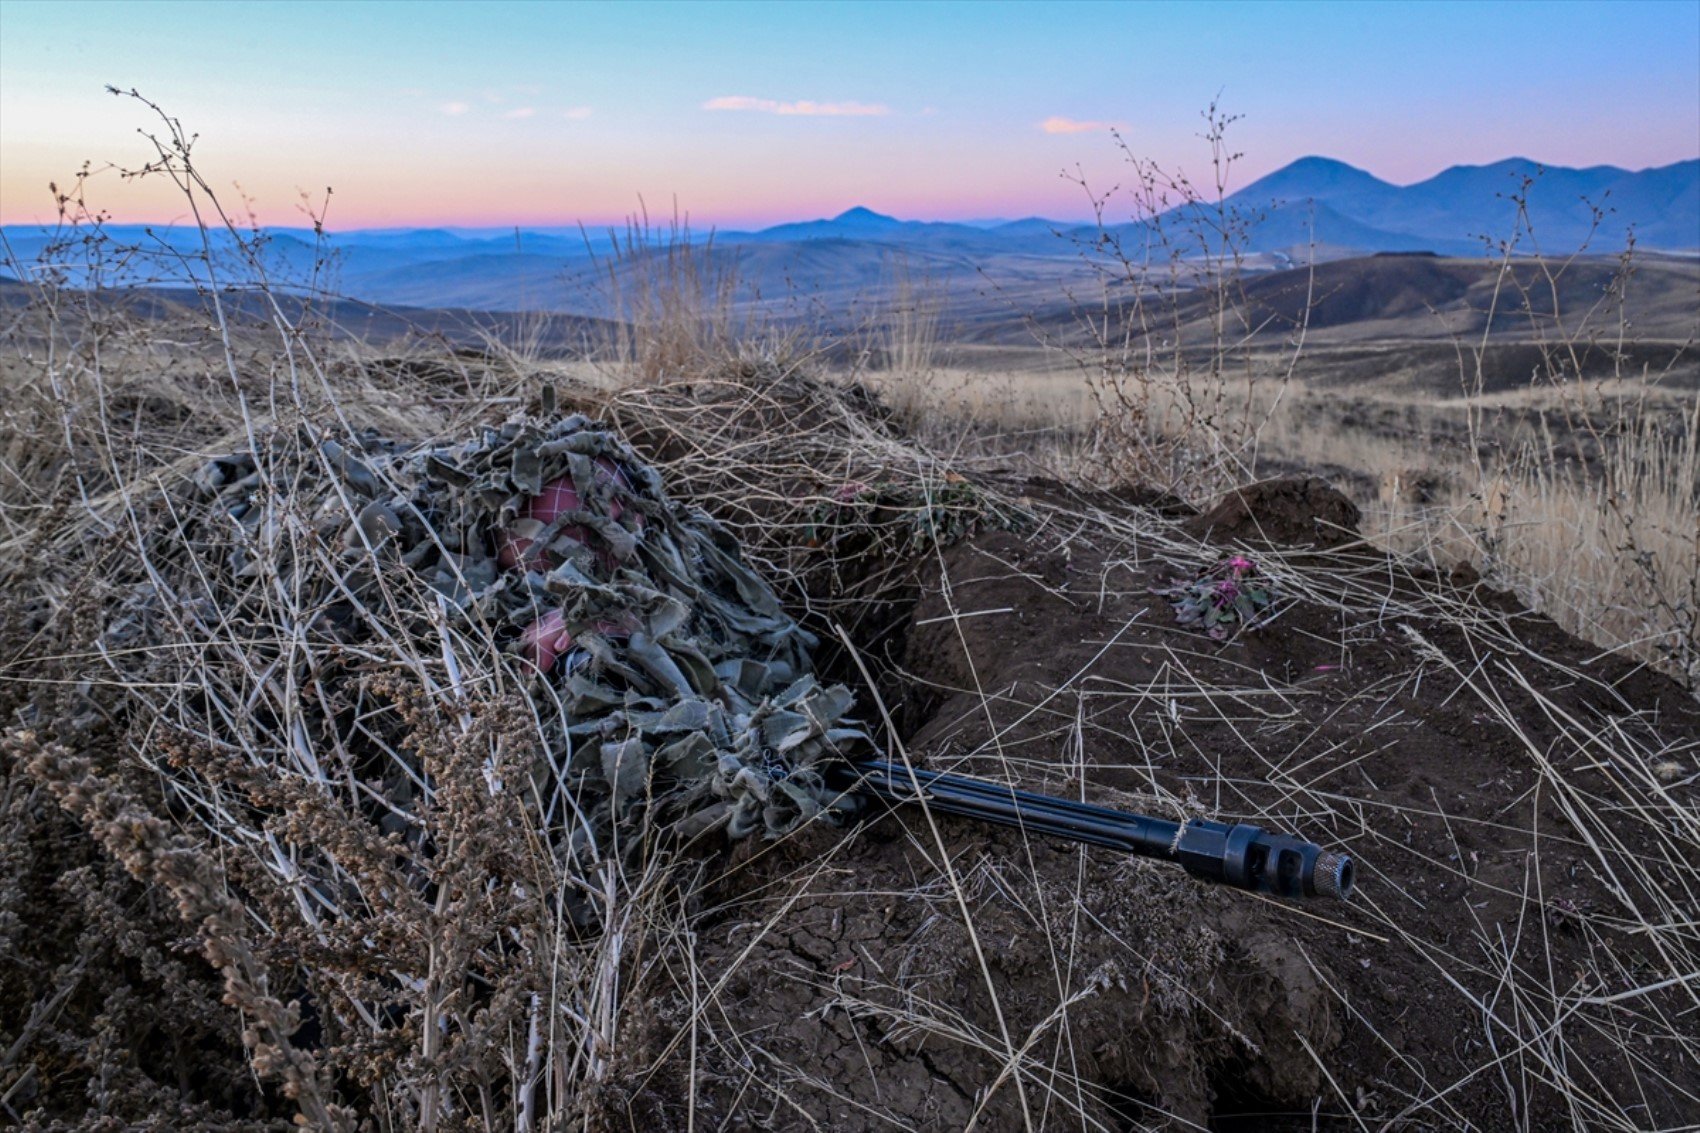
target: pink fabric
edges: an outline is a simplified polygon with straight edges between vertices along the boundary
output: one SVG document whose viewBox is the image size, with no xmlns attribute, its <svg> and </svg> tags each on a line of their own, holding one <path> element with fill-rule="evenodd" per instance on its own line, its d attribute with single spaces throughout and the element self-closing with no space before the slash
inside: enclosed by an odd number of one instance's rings
<svg viewBox="0 0 1700 1133">
<path fill-rule="evenodd" d="M 582 500 L 570 477 L 564 476 L 546 484 L 540 494 L 532 498 L 518 516 L 518 520 L 532 520 L 546 526 L 563 513 L 580 509 Z M 497 559 L 502 567 L 546 571 L 556 565 L 543 549 L 533 550 L 535 540 L 516 529 L 522 525 L 517 524 L 503 533 Z M 624 473 L 611 458 L 601 457 L 596 461 L 597 479 L 603 483 L 616 483 L 622 487 L 630 487 Z M 560 534 L 583 544 L 589 544 L 589 533 L 581 524 L 563 527 Z M 617 498 L 610 502 L 609 517 L 617 522 L 625 513 L 625 508 Z M 643 526 L 643 516 L 634 515 L 634 525 L 640 531 Z"/>
<path fill-rule="evenodd" d="M 547 612 L 528 626 L 521 636 L 520 647 L 522 655 L 541 671 L 549 672 L 561 657 L 573 649 L 574 637 L 567 629 L 563 612 L 557 608 Z M 635 620 L 628 615 L 617 620 L 600 620 L 595 625 L 596 632 L 608 638 L 628 638 L 636 627 Z"/>
<path fill-rule="evenodd" d="M 521 529 L 537 533 L 564 513 L 582 509 L 583 502 L 569 475 L 545 484 L 541 493 L 531 499 L 517 517 L 514 525 L 501 533 L 497 556 L 502 568 L 547 571 L 557 564 L 544 548 L 537 547 L 534 536 L 521 533 Z M 520 654 L 541 671 L 548 672 L 574 647 L 574 635 L 568 630 L 563 612 L 557 608 L 544 613 L 523 631 L 519 644 Z M 596 622 L 595 631 L 609 638 L 627 638 L 638 628 L 634 618 L 628 616 Z M 623 471 L 613 459 L 604 456 L 596 460 L 596 476 L 600 483 L 631 487 Z M 560 534 L 588 546 L 591 534 L 583 525 L 573 524 L 562 528 Z M 617 498 L 609 504 L 609 518 L 618 521 L 627 510 Z M 644 518 L 639 512 L 632 517 L 633 526 L 641 532 Z M 605 566 L 613 569 L 612 557 L 605 549 L 600 552 Z"/>
<path fill-rule="evenodd" d="M 571 649 L 573 637 L 566 629 L 564 615 L 559 609 L 549 611 L 530 625 L 522 635 L 520 643 L 522 655 L 541 671 L 547 672 L 551 670 L 561 655 Z"/>
</svg>

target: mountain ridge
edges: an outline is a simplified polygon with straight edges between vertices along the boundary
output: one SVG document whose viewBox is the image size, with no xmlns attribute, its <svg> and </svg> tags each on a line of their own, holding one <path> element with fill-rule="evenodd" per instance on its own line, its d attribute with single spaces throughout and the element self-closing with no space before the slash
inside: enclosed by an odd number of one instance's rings
<svg viewBox="0 0 1700 1133">
<path fill-rule="evenodd" d="M 1471 241 L 1478 250 L 1483 239 L 1509 238 L 1520 206 L 1529 228 L 1549 247 L 1579 247 L 1599 237 L 1620 246 L 1632 228 L 1641 247 L 1680 252 L 1700 248 L 1700 157 L 1633 171 L 1609 164 L 1576 168 L 1545 164 L 1523 157 L 1512 157 L 1482 165 L 1454 165 L 1420 181 L 1400 187 L 1336 159 L 1311 156 L 1300 159 L 1236 192 L 1229 200 L 1248 207 L 1271 197 L 1277 210 L 1311 199 L 1325 204 L 1358 223 L 1404 237 L 1427 238 L 1438 242 Z"/>
<path fill-rule="evenodd" d="M 1268 267 L 1385 252 L 1431 252 L 1445 256 L 1477 256 L 1511 238 L 1521 210 L 1526 222 L 1514 252 L 1609 252 L 1622 249 L 1631 230 L 1642 251 L 1700 252 L 1700 158 L 1634 171 L 1608 165 L 1569 169 L 1515 157 L 1484 165 L 1456 165 L 1410 185 L 1398 186 L 1338 159 L 1308 154 L 1229 195 L 1240 254 L 1262 256 Z M 860 204 L 834 214 L 746 231 L 711 231 L 690 236 L 767 293 L 777 286 L 827 301 L 850 301 L 855 287 L 878 294 L 899 256 L 932 278 L 970 287 L 1008 277 L 1024 286 L 1079 284 L 1083 267 L 1110 254 L 1167 257 L 1197 246 L 1201 233 L 1222 253 L 1213 205 L 1193 203 L 1153 218 L 1106 218 L 1105 225 L 1032 216 L 991 224 L 897 218 Z M 335 251 L 334 289 L 346 297 L 366 301 L 515 310 L 555 294 L 561 309 L 579 309 L 586 286 L 622 258 L 623 233 L 609 230 L 543 225 L 480 229 L 441 225 L 429 228 L 348 230 L 321 239 L 309 228 L 266 229 L 264 257 L 270 277 L 302 287 L 323 286 L 325 247 Z M 203 237 L 194 229 L 144 225 L 104 225 L 116 245 L 157 249 L 121 283 L 143 286 L 189 286 Z M 7 225 L 3 269 L 20 278 L 42 273 L 55 236 L 51 229 Z M 240 258 L 228 233 L 210 235 L 221 278 L 241 278 Z"/>
</svg>

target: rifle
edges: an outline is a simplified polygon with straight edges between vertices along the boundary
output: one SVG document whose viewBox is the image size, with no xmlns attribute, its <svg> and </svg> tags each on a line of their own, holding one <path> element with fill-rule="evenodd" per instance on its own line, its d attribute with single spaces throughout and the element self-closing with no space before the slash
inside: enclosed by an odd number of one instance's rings
<svg viewBox="0 0 1700 1133">
<path fill-rule="evenodd" d="M 1184 824 L 1020 790 L 984 780 L 879 761 L 864 761 L 841 766 L 828 777 L 835 787 L 878 798 L 892 805 L 924 803 L 934 810 L 1179 864 L 1196 878 L 1287 898 L 1315 897 L 1348 898 L 1355 882 L 1352 858 L 1287 834 L 1273 833 L 1245 823 L 1229 824 L 1193 819 Z"/>
</svg>

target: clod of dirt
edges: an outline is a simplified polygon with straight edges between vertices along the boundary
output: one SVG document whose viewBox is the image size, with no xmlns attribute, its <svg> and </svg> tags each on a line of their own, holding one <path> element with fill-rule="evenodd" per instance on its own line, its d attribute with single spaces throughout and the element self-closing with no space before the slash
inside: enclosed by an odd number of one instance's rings
<svg viewBox="0 0 1700 1133">
<path fill-rule="evenodd" d="M 1317 476 L 1270 479 L 1230 491 L 1202 513 L 1185 523 L 1186 531 L 1200 538 L 1331 548 L 1358 540 L 1361 512 L 1351 500 Z"/>
</svg>

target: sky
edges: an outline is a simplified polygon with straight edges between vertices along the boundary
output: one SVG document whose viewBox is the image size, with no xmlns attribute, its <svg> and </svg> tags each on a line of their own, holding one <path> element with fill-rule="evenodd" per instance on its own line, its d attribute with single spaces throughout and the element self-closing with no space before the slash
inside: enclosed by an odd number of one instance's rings
<svg viewBox="0 0 1700 1133">
<path fill-rule="evenodd" d="M 305 224 L 304 192 L 333 228 L 606 224 L 631 214 L 642 199 L 652 214 L 686 213 L 696 227 L 741 228 L 833 215 L 855 205 L 915 220 L 1085 216 L 1089 198 L 1066 172 L 1104 192 L 1128 175 L 1111 127 L 1133 154 L 1201 179 L 1210 173 L 1200 114 L 1215 99 L 1232 115 L 1233 185 L 1242 185 L 1301 156 L 1322 153 L 1404 185 L 1451 167 L 1522 156 L 1557 165 L 1659 166 L 1700 156 L 1700 2 L 1159 3 L 634 3 L 146 2 L 0 0 L 0 223 L 47 222 L 55 210 L 48 189 L 90 162 L 89 200 L 121 222 L 182 219 L 184 203 L 160 178 L 121 179 L 152 154 L 140 130 L 156 126 L 145 105 L 105 93 L 107 85 L 139 90 L 195 132 L 197 166 L 229 206 L 246 199 L 264 224 Z"/>
</svg>

